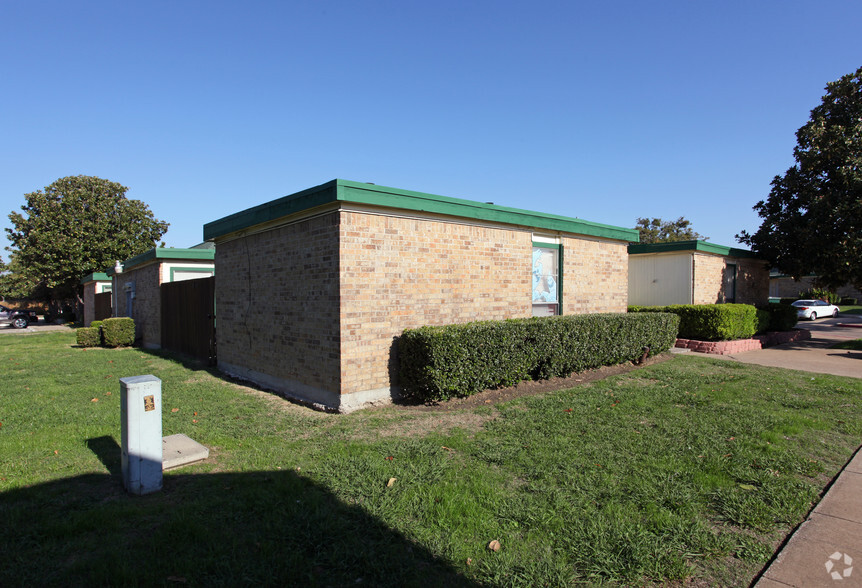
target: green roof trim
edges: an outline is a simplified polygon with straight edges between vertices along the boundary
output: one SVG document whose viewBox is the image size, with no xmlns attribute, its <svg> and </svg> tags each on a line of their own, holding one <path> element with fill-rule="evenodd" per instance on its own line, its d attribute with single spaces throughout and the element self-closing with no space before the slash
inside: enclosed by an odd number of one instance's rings
<svg viewBox="0 0 862 588">
<path fill-rule="evenodd" d="M 641 254 L 686 251 L 694 251 L 715 254 L 729 257 L 752 258 L 757 258 L 755 254 L 748 250 L 719 245 L 700 240 L 690 240 L 686 241 L 682 241 L 663 243 L 641 244 L 633 243 L 628 246 L 628 254 Z"/>
<path fill-rule="evenodd" d="M 321 185 L 256 206 L 222 218 L 204 225 L 204 240 L 211 240 L 313 208 L 339 202 L 370 205 L 411 211 L 439 214 L 469 219 L 517 225 L 540 229 L 593 236 L 625 241 L 638 241 L 639 234 L 636 230 L 586 221 L 581 219 L 543 213 L 454 198 L 404 190 L 345 180 L 337 179 Z"/>
<path fill-rule="evenodd" d="M 83 277 L 79 283 L 84 284 L 91 282 L 100 281 L 110 281 L 111 279 L 107 273 L 101 272 L 94 272 Z"/>
<path fill-rule="evenodd" d="M 215 249 L 166 248 L 153 248 L 144 253 L 137 255 L 122 262 L 124 271 L 154 260 L 212 261 L 215 256 Z M 115 271 L 111 268 L 106 271 L 110 275 L 114 275 Z"/>
</svg>

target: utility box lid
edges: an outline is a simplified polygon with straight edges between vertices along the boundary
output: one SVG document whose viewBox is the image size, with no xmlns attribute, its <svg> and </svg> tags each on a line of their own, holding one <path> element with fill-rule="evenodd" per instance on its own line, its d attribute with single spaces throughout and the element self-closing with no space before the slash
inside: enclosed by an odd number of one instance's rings
<svg viewBox="0 0 862 588">
<path fill-rule="evenodd" d="M 183 434 L 175 434 L 163 438 L 163 456 L 162 469 L 165 471 L 207 459 L 209 454 L 208 448 L 195 441 Z"/>
</svg>

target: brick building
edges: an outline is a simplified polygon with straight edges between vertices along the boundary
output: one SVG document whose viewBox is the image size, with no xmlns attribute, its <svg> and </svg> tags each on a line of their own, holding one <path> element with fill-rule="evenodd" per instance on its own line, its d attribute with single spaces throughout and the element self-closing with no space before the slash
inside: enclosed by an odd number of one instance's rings
<svg viewBox="0 0 862 588">
<path fill-rule="evenodd" d="M 215 287 L 219 369 L 304 401 L 345 412 L 368 405 L 389 402 L 398 392 L 394 341 L 406 328 L 493 319 L 594 312 L 625 312 L 627 304 L 627 243 L 638 238 L 636 231 L 582 220 L 342 180 L 333 181 L 211 222 L 204 227 L 204 238 L 217 244 L 215 263 L 218 274 Z"/>
<path fill-rule="evenodd" d="M 799 298 L 800 294 L 816 287 L 815 283 L 817 276 L 810 276 L 804 277 L 797 281 L 790 276 L 773 271 L 770 276 L 769 294 L 770 298 Z M 847 284 L 835 290 L 835 292 L 840 298 L 845 299 L 849 298 L 857 301 L 862 301 L 862 292 L 849 284 Z"/>
<path fill-rule="evenodd" d="M 736 303 L 760 304 L 768 302 L 769 288 L 769 274 L 766 262 L 756 259 L 750 251 L 713 244 L 705 241 L 694 240 L 666 243 L 629 245 L 628 304 L 650 306 L 676 304 L 695 304 Z"/>
<path fill-rule="evenodd" d="M 83 322 L 84 326 L 89 326 L 95 320 L 97 320 L 96 311 L 96 295 L 111 292 L 112 286 L 112 280 L 106 273 L 100 272 L 96 272 L 87 275 L 80 280 L 83 287 Z"/>
<path fill-rule="evenodd" d="M 160 286 L 165 283 L 213 276 L 215 250 L 208 246 L 204 248 L 155 248 L 122 262 L 122 272 L 118 273 L 112 268 L 106 272 L 112 278 L 114 298 L 113 302 L 114 316 L 134 318 L 137 338 L 145 348 L 161 348 L 161 295 Z"/>
</svg>

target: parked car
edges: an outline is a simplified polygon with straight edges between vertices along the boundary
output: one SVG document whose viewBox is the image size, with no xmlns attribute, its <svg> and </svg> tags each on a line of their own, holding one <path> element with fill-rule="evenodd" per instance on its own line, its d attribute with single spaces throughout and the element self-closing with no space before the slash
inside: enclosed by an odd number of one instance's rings
<svg viewBox="0 0 862 588">
<path fill-rule="evenodd" d="M 813 321 L 820 317 L 837 317 L 840 309 L 836 306 L 822 300 L 808 300 L 798 300 L 792 303 L 792 306 L 797 307 L 798 319 L 808 319 Z"/>
<path fill-rule="evenodd" d="M 15 328 L 25 328 L 31 323 L 35 323 L 39 320 L 34 310 L 14 309 L 10 309 L 4 306 L 0 306 L 0 325 L 10 325 Z"/>
</svg>

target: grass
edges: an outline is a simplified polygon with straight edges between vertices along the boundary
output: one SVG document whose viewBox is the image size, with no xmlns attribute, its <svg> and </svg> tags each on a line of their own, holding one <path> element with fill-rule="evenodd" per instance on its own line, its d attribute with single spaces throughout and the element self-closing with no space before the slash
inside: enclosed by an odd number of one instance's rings
<svg viewBox="0 0 862 588">
<path fill-rule="evenodd" d="M 862 314 L 862 305 L 843 305 L 839 307 L 841 313 L 846 314 Z"/>
<path fill-rule="evenodd" d="M 832 348 L 838 349 L 842 349 L 857 350 L 862 351 L 862 339 L 858 339 L 854 340 L 843 341 L 832 345 Z"/>
<path fill-rule="evenodd" d="M 460 411 L 426 411 L 393 407 L 337 416 L 313 412 L 266 393 L 232 384 L 201 368 L 141 350 L 77 349 L 70 333 L 0 336 L 0 515 L 4 523 L 0 585 L 196 585 L 423 586 L 662 585 L 691 579 L 712 585 L 745 585 L 751 581 L 789 531 L 800 522 L 855 449 L 862 431 L 862 381 L 685 356 L 573 389 Z M 163 434 L 184 433 L 212 449 L 207 462 L 166 473 L 162 492 L 144 497 L 129 497 L 121 488 L 119 444 L 119 377 L 153 373 L 163 381 Z M 493 539 L 503 546 L 497 553 L 486 548 Z"/>
</svg>

